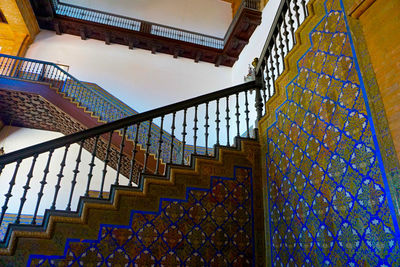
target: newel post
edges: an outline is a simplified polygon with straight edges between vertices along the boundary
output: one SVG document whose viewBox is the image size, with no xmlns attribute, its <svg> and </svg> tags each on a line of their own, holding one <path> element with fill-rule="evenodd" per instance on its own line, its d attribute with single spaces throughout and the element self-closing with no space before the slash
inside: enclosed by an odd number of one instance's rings
<svg viewBox="0 0 400 267">
<path fill-rule="evenodd" d="M 263 101 L 261 93 L 261 89 L 262 91 L 265 87 L 265 84 L 263 72 L 263 68 L 260 68 L 258 72 L 255 75 L 256 86 L 255 90 L 256 94 L 255 95 L 255 106 L 257 114 L 257 115 L 256 125 L 258 129 L 258 123 L 262 117 L 263 107 Z M 257 58 L 253 61 L 253 65 L 257 65 L 258 62 L 258 58 Z"/>
</svg>

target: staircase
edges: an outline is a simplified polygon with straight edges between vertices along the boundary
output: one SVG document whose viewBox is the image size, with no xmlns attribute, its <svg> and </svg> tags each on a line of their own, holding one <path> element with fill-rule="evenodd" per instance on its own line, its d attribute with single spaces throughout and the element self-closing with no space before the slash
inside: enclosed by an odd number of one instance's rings
<svg viewBox="0 0 400 267">
<path fill-rule="evenodd" d="M 268 111 L 265 104 L 276 92 L 275 81 L 284 70 L 284 59 L 295 43 L 295 31 L 307 15 L 305 1 L 290 1 L 282 0 L 256 69 L 256 80 L 138 114 L 129 114 L 132 110 L 121 109 L 99 90 L 93 90 L 93 86 L 78 81 L 54 64 L 2 55 L 0 62 L 0 85 L 15 92 L 24 83 L 33 83 L 39 91 L 51 90 L 59 102 L 43 97 L 33 99 L 32 106 L 39 101 L 66 104 L 65 99 L 86 113 L 96 117 L 98 125 L 78 130 L 66 136 L 0 156 L 0 190 L 2 206 L 0 225 L 9 224 L 0 246 L 1 264 L 6 265 L 39 265 L 86 264 L 139 263 L 143 266 L 162 264 L 167 256 L 170 264 L 210 265 L 219 266 L 224 264 L 244 266 L 264 263 L 264 220 L 256 220 L 264 216 L 262 190 L 253 191 L 262 187 L 260 156 L 257 128 L 254 137 L 250 134 L 251 121 L 260 120 Z M 34 93 L 24 90 L 31 95 L 21 102 L 29 101 Z M 10 213 L 13 220 L 4 221 Z"/>
<path fill-rule="evenodd" d="M 0 82 L 2 98 L 0 116 L 7 124 L 12 125 L 60 132 L 67 135 L 138 113 L 93 83 L 83 83 L 64 71 L 60 67 L 53 63 L 22 58 L 5 55 L 0 55 L 0 77 L 4 77 Z M 144 151 L 141 147 L 145 146 L 145 124 L 144 129 L 140 129 L 137 146 L 138 152 L 137 169 L 143 166 Z M 126 135 L 126 147 L 124 153 L 131 154 L 134 137 L 133 129 L 128 129 Z M 149 160 L 148 169 L 155 171 L 155 160 L 154 156 L 156 151 L 152 150 Z M 112 143 L 115 147 L 119 145 L 122 132 L 119 137 L 115 136 Z M 38 117 L 38 105 L 44 108 Z M 159 131 L 158 127 L 153 127 L 153 132 Z M 161 172 L 165 165 L 161 162 Z M 101 142 L 107 142 L 101 138 Z M 84 149 L 90 149 L 86 145 Z"/>
</svg>

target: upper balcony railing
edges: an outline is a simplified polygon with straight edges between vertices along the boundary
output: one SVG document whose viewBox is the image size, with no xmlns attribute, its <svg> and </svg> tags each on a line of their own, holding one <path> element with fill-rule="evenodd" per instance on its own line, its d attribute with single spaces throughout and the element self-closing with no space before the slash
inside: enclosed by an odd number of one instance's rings
<svg viewBox="0 0 400 267">
<path fill-rule="evenodd" d="M 228 39 L 234 28 L 242 10 L 245 8 L 259 10 L 259 0 L 243 0 L 224 38 L 220 38 L 199 33 L 176 28 L 168 26 L 123 16 L 74 5 L 60 2 L 59 0 L 51 0 L 56 14 L 61 16 L 65 16 L 82 20 L 89 21 L 106 25 L 154 35 L 199 45 L 219 49 L 223 49 Z"/>
<path fill-rule="evenodd" d="M 48 83 L 59 92 L 70 98 L 81 106 L 85 108 L 103 121 L 110 122 L 137 114 L 138 112 L 131 108 L 123 102 L 108 94 L 100 90 L 95 89 L 80 81 L 54 63 L 31 59 L 0 54 L 0 77 L 4 77 L 30 81 L 44 82 Z M 146 147 L 146 124 L 143 124 L 139 132 L 138 142 L 142 147 Z M 174 157 L 181 158 L 180 152 L 180 140 L 174 140 L 175 144 Z M 133 140 L 135 139 L 135 129 L 128 129 L 127 133 L 127 137 Z M 159 126 L 153 125 L 152 130 L 155 137 L 160 130 Z M 150 153 L 156 154 L 154 146 Z M 167 146 L 172 139 L 165 140 Z M 166 155 L 164 155 L 161 160 L 167 160 Z M 164 132 L 164 136 L 170 136 L 169 133 Z"/>
</svg>

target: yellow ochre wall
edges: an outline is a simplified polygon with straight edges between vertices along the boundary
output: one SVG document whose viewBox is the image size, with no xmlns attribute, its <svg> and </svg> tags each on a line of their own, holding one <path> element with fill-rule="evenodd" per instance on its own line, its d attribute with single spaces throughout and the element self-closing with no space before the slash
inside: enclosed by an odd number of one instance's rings
<svg viewBox="0 0 400 267">
<path fill-rule="evenodd" d="M 0 53 L 18 56 L 24 56 L 25 53 L 28 47 L 33 41 L 36 35 L 39 31 L 39 27 L 32 9 L 29 0 L 0 0 L 0 9 L 4 15 L 8 23 L 0 23 L 0 46 L 1 48 Z"/>
<path fill-rule="evenodd" d="M 400 0 L 365 0 L 359 2 L 357 8 L 351 13 L 352 17 L 358 18 L 362 26 L 371 61 L 376 77 L 385 109 L 397 155 L 400 159 L 400 64 Z"/>
<path fill-rule="evenodd" d="M 242 2 L 242 0 L 222 0 L 231 3 L 232 11 L 232 17 L 234 17 L 239 7 Z M 260 0 L 260 10 L 262 10 L 265 6 L 269 0 Z"/>
</svg>

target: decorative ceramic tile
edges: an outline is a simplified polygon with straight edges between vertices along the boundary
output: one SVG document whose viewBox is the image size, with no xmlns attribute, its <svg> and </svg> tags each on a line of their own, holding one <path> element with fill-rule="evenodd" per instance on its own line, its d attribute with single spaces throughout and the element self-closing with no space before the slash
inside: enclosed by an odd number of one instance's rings
<svg viewBox="0 0 400 267">
<path fill-rule="evenodd" d="M 18 214 L 9 214 L 7 212 L 4 216 L 3 221 L 0 228 L 0 240 L 3 240 L 5 236 L 7 231 L 8 225 L 15 222 L 17 215 Z M 23 224 L 31 224 L 33 217 L 32 215 L 21 215 L 20 218 L 20 223 Z M 43 220 L 43 216 L 37 216 L 36 219 L 36 223 L 37 225 L 41 225 Z"/>
<path fill-rule="evenodd" d="M 312 46 L 298 63 L 299 74 L 287 87 L 289 97 L 277 112 L 277 122 L 268 129 L 268 148 L 267 161 L 271 225 L 272 262 L 276 266 L 296 265 L 301 266 L 307 265 L 356 266 L 390 266 L 399 261 L 400 249 L 400 238 L 389 191 L 384 182 L 386 178 L 374 135 L 372 120 L 368 112 L 369 108 L 357 70 L 357 62 L 352 50 L 351 37 L 346 27 L 345 13 L 341 7 L 340 0 L 326 0 L 326 15 L 310 34 Z"/>
<path fill-rule="evenodd" d="M 98 240 L 70 240 L 66 243 L 65 256 L 43 256 L 33 255 L 30 259 L 31 266 L 85 266 L 89 265 L 98 266 L 127 266 L 131 264 L 138 266 L 252 266 L 254 262 L 254 245 L 252 173 L 251 169 L 236 167 L 234 179 L 215 177 L 211 177 L 211 188 L 205 189 L 191 188 L 187 190 L 187 196 L 186 200 L 161 199 L 159 212 L 152 212 L 132 211 L 131 224 L 127 226 L 113 225 L 105 225 L 101 226 Z"/>
</svg>

